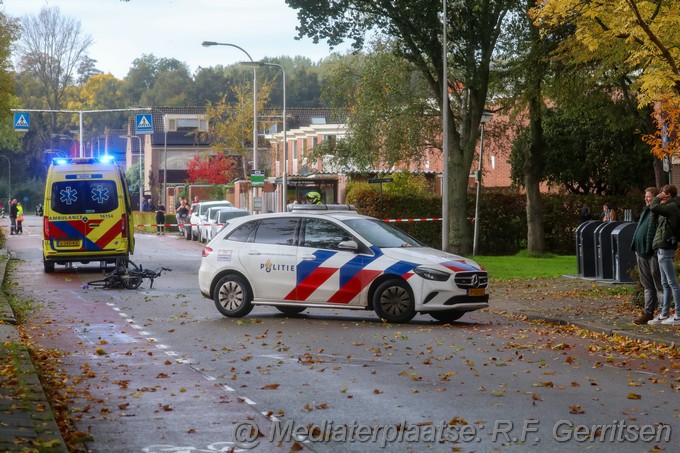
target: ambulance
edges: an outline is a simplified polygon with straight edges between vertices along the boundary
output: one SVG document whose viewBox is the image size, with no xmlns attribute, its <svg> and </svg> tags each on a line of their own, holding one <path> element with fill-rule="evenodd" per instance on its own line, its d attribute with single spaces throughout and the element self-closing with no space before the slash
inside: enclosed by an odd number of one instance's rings
<svg viewBox="0 0 680 453">
<path fill-rule="evenodd" d="M 120 257 L 128 258 L 134 251 L 134 234 L 130 198 L 124 173 L 114 161 L 111 155 L 97 158 L 55 158 L 48 171 L 45 189 L 42 237 L 44 272 L 49 273 L 54 272 L 56 264 L 69 266 L 75 262 L 86 264 L 92 261 L 99 261 L 102 268 Z"/>
</svg>

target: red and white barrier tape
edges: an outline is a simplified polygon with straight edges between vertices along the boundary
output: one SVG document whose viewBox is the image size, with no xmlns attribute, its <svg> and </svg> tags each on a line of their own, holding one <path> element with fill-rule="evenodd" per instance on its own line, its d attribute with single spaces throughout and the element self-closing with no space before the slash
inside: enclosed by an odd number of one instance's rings
<svg viewBox="0 0 680 453">
<path fill-rule="evenodd" d="M 137 227 L 155 227 L 159 226 L 170 227 L 176 227 L 183 226 L 181 227 L 192 226 L 209 226 L 213 224 L 207 224 L 209 223 L 199 224 L 192 224 L 186 223 L 181 225 L 175 224 L 136 224 L 132 226 Z M 224 224 L 215 224 L 213 225 L 220 226 L 224 226 Z"/>
<path fill-rule="evenodd" d="M 403 219 L 384 219 L 383 221 L 388 223 L 403 222 L 413 222 L 434 221 L 440 221 L 443 219 L 439 218 L 407 218 Z"/>
</svg>

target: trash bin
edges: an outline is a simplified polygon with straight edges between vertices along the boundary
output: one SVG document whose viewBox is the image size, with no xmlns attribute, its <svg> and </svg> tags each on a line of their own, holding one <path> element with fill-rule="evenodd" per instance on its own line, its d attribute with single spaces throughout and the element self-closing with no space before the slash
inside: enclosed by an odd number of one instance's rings
<svg viewBox="0 0 680 453">
<path fill-rule="evenodd" d="M 575 235 L 576 239 L 577 268 L 579 277 L 596 277 L 596 256 L 594 244 L 594 232 L 597 227 L 604 223 L 598 220 L 590 220 L 583 223 L 577 227 Z"/>
<path fill-rule="evenodd" d="M 596 255 L 596 279 L 610 280 L 613 279 L 612 264 L 612 257 L 611 234 L 613 230 L 619 226 L 622 222 L 604 222 L 594 230 L 595 242 L 594 247 Z"/>
<path fill-rule="evenodd" d="M 635 281 L 629 274 L 629 270 L 636 266 L 636 259 L 635 254 L 631 249 L 631 244 L 633 239 L 633 235 L 637 224 L 633 222 L 624 222 L 615 228 L 611 233 L 612 263 L 613 280 L 620 283 L 631 283 Z"/>
</svg>

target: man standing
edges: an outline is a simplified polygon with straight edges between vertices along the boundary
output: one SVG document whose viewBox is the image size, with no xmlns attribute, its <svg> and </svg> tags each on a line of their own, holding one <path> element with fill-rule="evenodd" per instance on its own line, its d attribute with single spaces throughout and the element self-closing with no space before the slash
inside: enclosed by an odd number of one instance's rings
<svg viewBox="0 0 680 453">
<path fill-rule="evenodd" d="M 10 211 L 11 231 L 10 235 L 15 235 L 17 230 L 16 231 L 17 226 L 16 226 L 18 211 L 17 204 L 17 200 L 13 198 L 10 204 Z"/>
<path fill-rule="evenodd" d="M 632 322 L 638 325 L 645 324 L 654 319 L 654 313 L 662 296 L 662 289 L 658 260 L 652 245 L 657 226 L 657 216 L 651 212 L 650 205 L 653 199 L 660 191 L 655 187 L 650 187 L 645 190 L 645 204 L 636 227 L 630 249 L 635 253 L 639 274 L 640 281 L 643 287 L 644 299 L 643 313 Z"/>
<path fill-rule="evenodd" d="M 660 193 L 654 197 L 650 205 L 651 212 L 657 215 L 657 230 L 654 237 L 653 246 L 657 254 L 663 290 L 663 295 L 658 316 L 647 323 L 650 324 L 663 324 L 680 325 L 680 286 L 677 279 L 674 260 L 678 239 L 675 235 L 680 226 L 680 207 L 678 203 L 676 186 L 668 184 L 662 187 Z M 670 317 L 670 305 L 671 295 L 675 303 L 676 312 L 674 317 Z"/>
</svg>

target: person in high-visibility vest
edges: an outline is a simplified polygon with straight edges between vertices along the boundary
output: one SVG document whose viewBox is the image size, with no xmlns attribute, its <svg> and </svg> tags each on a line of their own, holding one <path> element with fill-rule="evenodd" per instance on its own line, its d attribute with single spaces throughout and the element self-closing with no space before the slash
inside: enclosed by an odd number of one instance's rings
<svg viewBox="0 0 680 453">
<path fill-rule="evenodd" d="M 308 198 L 310 204 L 321 204 L 321 195 L 317 192 L 314 191 L 307 193 L 307 200 Z"/>
</svg>

